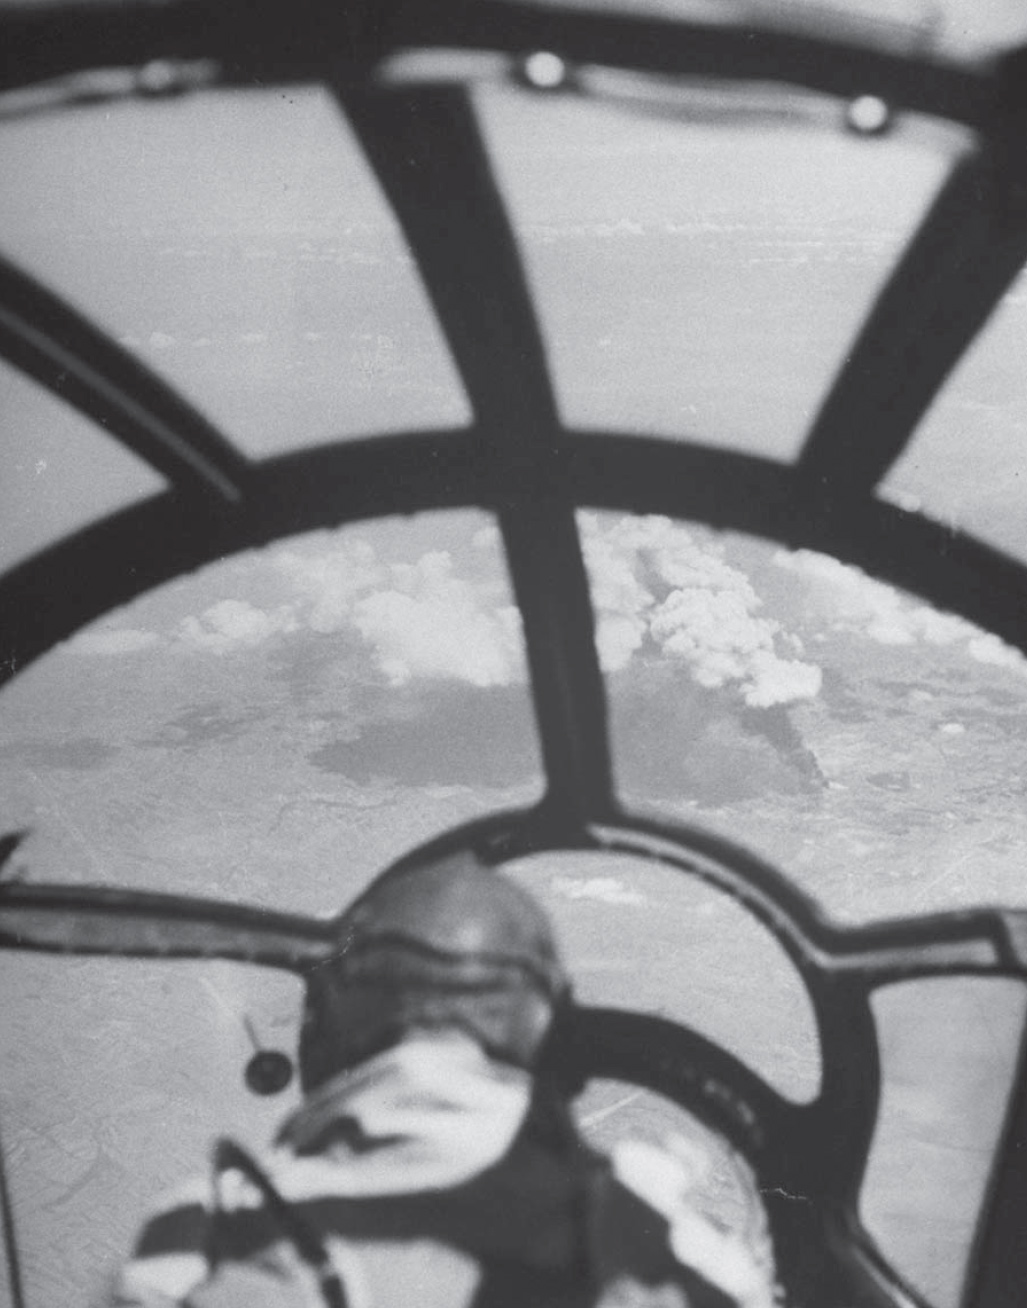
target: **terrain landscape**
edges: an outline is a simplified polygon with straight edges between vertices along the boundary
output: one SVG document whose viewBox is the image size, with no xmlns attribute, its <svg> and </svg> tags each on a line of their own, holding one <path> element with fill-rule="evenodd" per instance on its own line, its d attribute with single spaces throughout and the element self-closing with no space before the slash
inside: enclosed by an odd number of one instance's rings
<svg viewBox="0 0 1027 1308">
<path fill-rule="evenodd" d="M 130 884 L 324 914 L 338 910 L 375 871 L 422 839 L 484 811 L 531 803 L 542 785 L 520 640 L 495 531 L 483 514 L 458 513 L 317 534 L 219 564 L 147 597 L 74 638 L 8 687 L 0 759 L 4 829 L 30 828 L 12 872 L 30 879 Z M 989 902 L 1022 903 L 1025 661 L 981 632 L 828 560 L 656 520 L 585 514 L 581 519 L 607 677 L 618 784 L 638 810 L 719 830 L 775 862 L 839 922 Z M 15 1054 L 5 1079 L 3 1122 L 30 1285 L 43 1303 L 112 1265 L 153 1192 L 195 1170 L 215 1133 L 229 1125 L 259 1143 L 282 1107 L 249 1100 L 241 1082 L 251 1019 L 260 1039 L 291 1046 L 299 1002 L 292 982 L 233 967 L 7 957 L 2 1037 Z M 808 998 L 781 949 L 734 904 L 680 876 L 615 857 L 555 856 L 526 865 L 522 875 L 553 911 L 583 997 L 678 1016 L 738 1053 L 783 1093 L 809 1100 L 819 1085 L 819 1048 Z M 1023 999 L 1008 983 L 949 981 L 881 998 L 886 1097 L 864 1208 L 885 1245 L 906 1242 L 905 1262 L 942 1301 L 951 1303 L 1015 1060 Z M 583 1111 L 602 1135 L 652 1131 L 653 1104 L 611 1087 L 593 1092 Z"/>
</svg>

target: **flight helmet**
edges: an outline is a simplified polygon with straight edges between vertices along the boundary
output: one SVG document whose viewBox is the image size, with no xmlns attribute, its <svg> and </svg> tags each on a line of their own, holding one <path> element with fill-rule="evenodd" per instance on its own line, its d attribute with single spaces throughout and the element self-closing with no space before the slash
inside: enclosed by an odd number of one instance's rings
<svg viewBox="0 0 1027 1308">
<path fill-rule="evenodd" d="M 418 1030 L 457 1029 L 467 1033 L 493 1057 L 526 1068 L 534 1067 L 557 1008 L 569 998 L 569 987 L 548 919 L 539 905 L 513 881 L 483 864 L 467 849 L 425 865 L 391 869 L 374 881 L 339 919 L 336 946 L 331 955 L 308 971 L 299 1056 L 301 1083 L 307 1091 Z"/>
</svg>

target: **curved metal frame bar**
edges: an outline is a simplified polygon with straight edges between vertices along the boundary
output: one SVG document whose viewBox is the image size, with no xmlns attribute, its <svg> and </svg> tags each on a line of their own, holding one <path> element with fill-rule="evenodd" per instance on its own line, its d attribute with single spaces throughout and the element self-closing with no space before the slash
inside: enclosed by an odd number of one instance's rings
<svg viewBox="0 0 1027 1308">
<path fill-rule="evenodd" d="M 556 1056 L 575 1078 L 608 1077 L 631 1080 L 672 1098 L 725 1134 L 752 1162 L 766 1198 L 784 1267 L 804 1287 L 810 1303 L 843 1289 L 853 1302 L 869 1305 L 919 1305 L 925 1303 L 884 1261 L 858 1219 L 856 1201 L 875 1124 L 880 1086 L 870 996 L 879 987 L 910 978 L 955 974 L 1027 977 L 1027 911 L 978 910 L 843 930 L 827 923 L 814 904 L 773 867 L 726 840 L 694 828 L 623 819 L 604 827 L 584 826 L 574 833 L 550 823 L 545 804 L 535 809 L 489 816 L 427 843 L 393 865 L 413 869 L 468 845 L 494 866 L 529 854 L 561 849 L 628 854 L 698 878 L 726 893 L 768 928 L 796 966 L 813 1004 L 822 1053 L 821 1091 L 811 1103 L 791 1103 L 731 1055 L 675 1021 L 615 1010 L 578 1009 L 558 1040 Z M 225 959 L 302 973 L 338 948 L 338 919 L 319 919 L 203 899 L 120 889 L 11 883 L 0 889 L 0 949 L 160 959 Z"/>
<path fill-rule="evenodd" d="M 844 35 L 761 26 L 758 21 L 732 26 L 656 17 L 509 0 L 442 0 L 430 7 L 365 1 L 340 7 L 327 0 L 304 0 L 298 5 L 269 0 L 253 5 L 223 0 L 172 0 L 158 7 L 115 0 L 81 0 L 52 9 L 29 2 L 8 6 L 3 22 L 8 53 L 0 90 L 22 87 L 89 68 L 141 66 L 155 60 L 218 60 L 225 82 L 327 80 L 340 68 L 365 68 L 385 50 L 416 48 L 495 50 L 517 56 L 535 49 L 553 50 L 571 61 L 656 73 L 750 81 L 777 81 L 845 97 L 874 93 L 899 109 L 936 114 L 976 127 L 989 123 L 1000 104 L 993 67 L 975 67 L 882 43 L 874 26 Z"/>
<path fill-rule="evenodd" d="M 0 577 L 0 611 L 22 615 L 18 626 L 0 630 L 0 684 L 95 617 L 178 575 L 221 557 L 289 535 L 380 516 L 476 506 L 496 510 L 495 491 L 478 432 L 472 428 L 374 437 L 282 456 L 252 465 L 246 499 L 230 513 L 196 506 L 171 491 L 118 512 L 53 545 Z M 1027 609 L 1023 604 L 1024 565 L 966 532 L 874 497 L 831 508 L 799 492 L 789 468 L 769 460 L 682 441 L 596 431 L 566 433 L 563 462 L 566 491 L 575 507 L 664 514 L 841 557 L 884 580 L 979 624 L 1027 653 Z M 65 575 L 70 562 L 91 581 L 81 592 L 55 586 L 52 579 Z"/>
<path fill-rule="evenodd" d="M 140 361 L 57 296 L 0 256 L 0 354 L 86 415 L 184 491 L 215 499 L 229 506 L 240 501 L 247 478 L 248 461 L 208 421 Z"/>
</svg>

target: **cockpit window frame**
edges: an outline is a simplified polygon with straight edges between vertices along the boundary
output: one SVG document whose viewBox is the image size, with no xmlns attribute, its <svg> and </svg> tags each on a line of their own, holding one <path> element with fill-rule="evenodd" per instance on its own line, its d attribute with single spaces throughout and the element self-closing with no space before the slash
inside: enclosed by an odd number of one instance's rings
<svg viewBox="0 0 1027 1308">
<path fill-rule="evenodd" d="M 51 290 L 5 260 L 0 265 L 0 354 L 95 421 L 169 480 L 170 489 L 60 540 L 0 578 L 0 612 L 19 615 L 0 637 L 0 682 L 9 678 L 84 623 L 163 581 L 226 554 L 313 528 L 432 508 L 479 506 L 497 514 L 524 629 L 547 787 L 542 803 L 507 832 L 500 862 L 517 848 L 574 848 L 611 829 L 679 848 L 683 833 L 646 827 L 623 810 L 616 793 L 593 616 L 574 512 L 583 507 L 672 515 L 835 555 L 979 624 L 1027 653 L 1026 568 L 972 535 L 887 502 L 876 493 L 934 397 L 1027 259 L 1027 163 L 1022 151 L 1024 50 L 975 64 L 862 44 L 854 37 L 512 3 L 447 0 L 439 6 L 348 10 L 314 2 L 299 23 L 293 9 L 266 4 L 243 25 L 228 8 L 179 0 L 158 7 L 101 1 L 76 7 L 22 5 L 0 8 L 0 37 L 8 53 L 0 91 L 111 65 L 145 69 L 206 60 L 224 85 L 315 82 L 329 87 L 355 130 L 411 248 L 471 404 L 470 427 L 375 436 L 259 461 L 248 459 L 174 390 Z M 534 304 L 468 91 L 460 82 L 390 83 L 376 74 L 387 54 L 409 48 L 484 50 L 503 56 L 513 74 L 526 50 L 557 50 L 564 60 L 654 74 L 793 84 L 848 100 L 874 94 L 894 113 L 910 110 L 961 124 L 976 133 L 877 299 L 793 465 L 683 442 L 569 429 L 560 422 Z M 844 1070 L 862 1114 L 873 1101 L 876 1069 L 854 1061 L 852 1051 L 874 1049 L 867 997 L 873 986 L 922 967 L 1024 974 L 1024 915 L 995 912 L 834 935 L 805 905 L 797 905 L 797 956 L 833 986 L 829 1025 L 849 1022 L 848 1049 L 824 1066 Z M 1011 1146 L 1001 1152 L 978 1238 L 966 1308 L 991 1308 L 1027 1271 L 1017 1217 L 1027 1188 L 1027 1167 Z M 712 851 L 735 880 L 733 892 L 760 912 L 760 872 L 739 850 Z M 867 1302 L 917 1304 L 918 1296 L 877 1269 Z M 1021 1072 L 1007 1127 L 1007 1146 L 1027 1137 L 1027 1080 Z M 830 1194 L 845 1225 L 853 1210 L 859 1158 Z M 45 888 L 11 888 L 11 908 Z M 80 586 L 60 586 L 72 560 Z M 768 904 L 796 893 L 776 884 Z"/>
</svg>

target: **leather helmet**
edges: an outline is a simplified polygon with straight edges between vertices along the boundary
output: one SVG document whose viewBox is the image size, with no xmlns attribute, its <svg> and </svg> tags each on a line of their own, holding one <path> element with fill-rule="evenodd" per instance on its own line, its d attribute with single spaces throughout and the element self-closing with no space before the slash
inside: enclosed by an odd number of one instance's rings
<svg viewBox="0 0 1027 1308">
<path fill-rule="evenodd" d="M 331 955 L 308 972 L 299 1055 L 301 1082 L 306 1091 L 399 1041 L 412 1030 L 463 1029 L 495 1058 L 528 1068 L 533 1068 L 557 1007 L 569 998 L 569 987 L 547 917 L 539 905 L 514 882 L 481 863 L 471 851 L 460 851 L 429 865 L 392 868 L 374 881 L 339 919 L 337 944 Z"/>
</svg>

